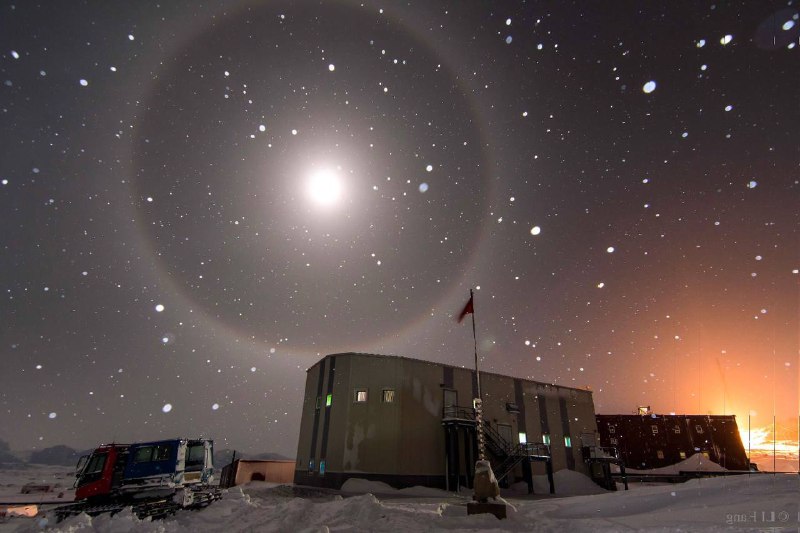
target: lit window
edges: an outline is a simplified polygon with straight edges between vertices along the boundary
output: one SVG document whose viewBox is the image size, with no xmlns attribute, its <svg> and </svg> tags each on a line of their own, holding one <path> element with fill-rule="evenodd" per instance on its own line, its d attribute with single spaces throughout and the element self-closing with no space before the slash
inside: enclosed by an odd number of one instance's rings
<svg viewBox="0 0 800 533">
<path fill-rule="evenodd" d="M 674 432 L 675 434 L 679 434 L 681 433 L 681 429 L 680 426 L 676 425 L 675 427 L 674 425 Z"/>
<path fill-rule="evenodd" d="M 385 403 L 393 403 L 395 398 L 395 391 L 391 389 L 385 389 L 384 391 L 383 389 L 382 401 Z"/>
<path fill-rule="evenodd" d="M 326 397 L 326 407 L 330 407 L 332 403 L 332 394 L 328 394 Z"/>
<path fill-rule="evenodd" d="M 680 452 L 679 453 L 681 459 L 686 459 L 686 453 L 682 451 Z"/>
<path fill-rule="evenodd" d="M 320 409 L 321 403 L 321 397 L 318 396 L 316 399 L 315 409 L 318 410 Z"/>
<path fill-rule="evenodd" d="M 519 432 L 519 443 L 522 444 L 526 444 L 527 442 L 527 437 L 525 432 Z"/>
<path fill-rule="evenodd" d="M 315 463 L 314 459 L 310 459 L 308 465 L 308 470 L 309 472 L 313 472 L 314 471 Z"/>
<path fill-rule="evenodd" d="M 664 459 L 664 452 L 661 450 L 657 450 L 657 455 L 658 459 Z"/>
<path fill-rule="evenodd" d="M 367 390 L 365 389 L 357 389 L 355 392 L 355 402 L 362 403 L 367 401 Z"/>
<path fill-rule="evenodd" d="M 550 445 L 551 443 L 549 434 L 543 434 L 542 439 L 543 437 L 543 443 L 546 445 Z"/>
<path fill-rule="evenodd" d="M 564 439 L 565 447 L 570 448 L 571 446 L 571 437 L 569 436 L 564 436 Z"/>
<path fill-rule="evenodd" d="M 325 474 L 326 466 L 326 460 L 322 459 L 319 464 L 319 471 L 320 475 L 324 475 Z"/>
<path fill-rule="evenodd" d="M 654 425 L 651 426 L 652 432 L 653 436 L 654 435 L 658 434 L 658 426 Z"/>
</svg>

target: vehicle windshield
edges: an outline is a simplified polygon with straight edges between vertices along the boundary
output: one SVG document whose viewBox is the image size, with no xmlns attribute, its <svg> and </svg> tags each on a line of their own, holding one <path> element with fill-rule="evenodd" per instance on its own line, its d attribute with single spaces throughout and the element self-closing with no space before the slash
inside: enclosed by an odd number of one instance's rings
<svg viewBox="0 0 800 533">
<path fill-rule="evenodd" d="M 101 477 L 106 461 L 108 457 L 108 453 L 96 453 L 91 455 L 85 463 L 84 469 L 79 469 L 76 477 L 75 486 L 81 486 L 97 480 Z M 82 462 L 79 462 L 78 467 L 80 468 Z"/>
</svg>

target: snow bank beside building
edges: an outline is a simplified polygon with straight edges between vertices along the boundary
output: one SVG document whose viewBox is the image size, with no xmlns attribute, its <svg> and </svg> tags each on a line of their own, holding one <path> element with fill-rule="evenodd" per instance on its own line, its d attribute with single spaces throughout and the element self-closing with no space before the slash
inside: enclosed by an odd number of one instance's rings
<svg viewBox="0 0 800 533">
<path fill-rule="evenodd" d="M 83 515 L 69 519 L 59 524 L 47 524 L 46 531 L 54 533 L 175 533 L 187 531 L 203 533 L 288 532 L 324 532 L 340 530 L 382 532 L 427 531 L 541 531 L 604 532 L 651 529 L 661 531 L 763 531 L 793 531 L 800 527 L 800 481 L 796 475 L 754 474 L 710 479 L 697 479 L 685 483 L 654 486 L 640 486 L 633 490 L 570 497 L 508 498 L 517 511 L 501 522 L 491 515 L 466 515 L 467 496 L 458 497 L 446 492 L 440 498 L 382 498 L 367 494 L 344 498 L 332 493 L 317 492 L 305 497 L 297 497 L 290 486 L 267 487 L 260 483 L 230 489 L 221 500 L 202 510 L 181 512 L 163 521 L 139 520 L 129 512 L 93 518 Z M 41 531 L 38 519 L 10 518 L 0 522 L 0 533 L 27 533 Z M 570 480 L 561 478 L 562 486 L 566 487 Z M 575 485 L 578 489 L 583 482 L 575 479 Z"/>
</svg>

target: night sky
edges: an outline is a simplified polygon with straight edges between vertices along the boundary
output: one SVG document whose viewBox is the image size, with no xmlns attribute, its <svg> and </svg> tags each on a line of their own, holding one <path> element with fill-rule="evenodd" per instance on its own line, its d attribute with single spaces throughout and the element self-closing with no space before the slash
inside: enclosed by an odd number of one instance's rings
<svg viewBox="0 0 800 533">
<path fill-rule="evenodd" d="M 800 328 L 800 9 L 796 2 L 354 2 L 213 1 L 205 2 L 4 2 L 0 14 L 0 285 L 0 435 L 14 450 L 205 434 L 222 447 L 295 456 L 306 370 L 328 352 L 352 351 L 400 355 L 467 367 L 473 364 L 472 324 L 454 320 L 473 288 L 481 369 L 591 390 L 599 413 L 630 413 L 643 404 L 659 412 L 733 414 L 759 425 L 797 423 Z"/>
</svg>

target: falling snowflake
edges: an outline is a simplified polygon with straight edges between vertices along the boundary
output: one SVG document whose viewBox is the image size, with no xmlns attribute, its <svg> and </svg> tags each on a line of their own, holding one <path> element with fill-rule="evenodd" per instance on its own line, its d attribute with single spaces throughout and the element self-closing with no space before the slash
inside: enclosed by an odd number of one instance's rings
<svg viewBox="0 0 800 533">
<path fill-rule="evenodd" d="M 430 164 L 429 163 L 426 167 L 426 171 L 428 172 L 432 172 L 433 168 L 434 167 Z"/>
<path fill-rule="evenodd" d="M 428 191 L 429 187 L 430 186 L 426 183 L 424 182 L 419 185 L 419 191 L 422 193 L 424 193 Z"/>
<path fill-rule="evenodd" d="M 540 234 L 541 233 L 541 229 L 539 226 L 535 226 L 531 228 L 530 233 L 535 236 Z"/>
<path fill-rule="evenodd" d="M 159 313 L 163 312 L 165 308 L 164 305 L 160 304 L 157 304 L 155 307 L 156 312 L 160 312 Z"/>
<path fill-rule="evenodd" d="M 172 409 L 172 404 L 168 403 L 166 403 L 162 408 L 162 412 L 167 413 L 169 413 Z"/>
<path fill-rule="evenodd" d="M 56 412 L 52 412 L 47 416 L 51 419 L 55 419 L 57 417 L 57 413 Z"/>
<path fill-rule="evenodd" d="M 651 81 L 646 82 L 643 86 L 643 92 L 647 94 L 652 93 L 656 88 L 656 82 L 651 80 Z"/>
<path fill-rule="evenodd" d="M 335 71 L 335 65 L 333 64 L 329 64 L 328 66 L 328 70 L 331 72 Z"/>
<path fill-rule="evenodd" d="M 728 44 L 733 41 L 733 36 L 729 34 L 727 34 L 720 39 L 720 43 L 724 46 Z"/>
<path fill-rule="evenodd" d="M 606 253 L 612 253 L 616 250 L 615 249 L 613 246 L 609 246 L 606 251 L 608 252 Z"/>
</svg>

